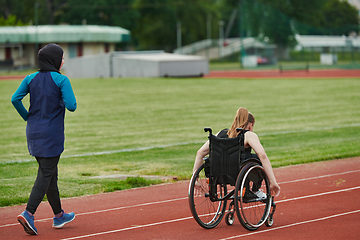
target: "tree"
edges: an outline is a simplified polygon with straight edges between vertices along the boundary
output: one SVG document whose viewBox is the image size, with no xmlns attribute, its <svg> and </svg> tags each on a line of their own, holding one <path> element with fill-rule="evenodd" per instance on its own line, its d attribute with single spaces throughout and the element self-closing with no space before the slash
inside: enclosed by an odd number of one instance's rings
<svg viewBox="0 0 360 240">
<path fill-rule="evenodd" d="M 325 34 L 334 35 L 348 35 L 351 31 L 359 32 L 359 18 L 358 11 L 355 7 L 351 5 L 346 1 L 332 0 L 328 0 L 324 7 L 323 13 L 325 20 L 324 26 L 325 30 Z"/>
<path fill-rule="evenodd" d="M 29 24 L 38 24 L 40 25 L 55 24 L 54 18 L 57 14 L 59 9 L 67 2 L 63 0 L 18 0 L 14 1 L 8 0 L 0 0 L 1 12 L 2 16 L 6 19 L 10 15 L 16 16 L 18 20 L 24 23 Z"/>
<path fill-rule="evenodd" d="M 0 16 L 0 26 L 22 26 L 25 24 L 20 21 L 22 20 L 16 19 L 18 18 L 14 15 L 9 14 L 7 18 L 5 20 L 4 16 Z"/>
<path fill-rule="evenodd" d="M 134 8 L 138 10 L 140 14 L 141 18 L 138 18 L 136 22 L 136 26 L 132 32 L 137 41 L 140 46 L 140 49 L 158 49 L 167 48 L 166 50 L 173 48 L 176 41 L 176 27 L 177 21 L 174 3 L 172 0 L 155 0 L 147 1 L 143 0 L 139 0 L 134 3 Z"/>
<path fill-rule="evenodd" d="M 135 29 L 133 30 L 133 34 L 137 41 L 141 49 L 163 49 L 167 51 L 172 51 L 176 46 L 176 27 L 178 22 L 181 22 L 182 42 L 184 45 L 192 43 L 206 38 L 206 23 L 209 15 L 211 17 L 212 23 L 217 23 L 219 19 L 219 15 L 216 9 L 215 0 L 200 0 L 196 1 L 190 0 L 136 0 L 134 6 L 139 12 L 141 17 L 137 20 Z M 217 27 L 212 29 L 212 31 L 217 31 Z"/>
<path fill-rule="evenodd" d="M 84 24 L 118 26 L 123 27 L 131 31 L 133 44 L 140 49 L 163 49 L 171 52 L 176 46 L 176 23 L 181 22 L 182 44 L 186 45 L 207 38 L 207 20 L 211 19 L 212 38 L 218 38 L 219 20 L 224 20 L 227 28 L 233 12 L 237 12 L 237 17 L 230 32 L 228 37 L 243 37 L 248 36 L 266 39 L 282 48 L 286 48 L 295 44 L 294 34 L 318 34 L 347 35 L 352 31 L 359 32 L 359 19 L 357 10 L 346 1 L 340 0 L 211 0 L 89 0 L 0 0 L 0 11 L 3 24 L 18 24 L 13 21 L 25 24 L 37 24 L 41 25 L 66 23 L 74 25 Z"/>
<path fill-rule="evenodd" d="M 359 20 L 358 11 L 346 1 L 336 0 L 270 0 L 229 0 L 222 2 L 221 7 L 222 16 L 227 16 L 230 9 L 239 8 L 239 17 L 240 24 L 237 31 L 240 32 L 240 36 L 250 36 L 262 39 L 266 37 L 273 43 L 277 44 L 281 48 L 291 47 L 296 43 L 294 34 L 316 34 L 347 35 L 352 31 L 358 32 Z M 231 33 L 234 36 L 239 35 L 236 30 Z"/>
<path fill-rule="evenodd" d="M 119 26 L 130 30 L 134 28 L 134 23 L 139 16 L 138 11 L 132 7 L 134 0 L 89 0 L 85 1 L 75 0 L 67 0 L 66 4 L 61 8 L 58 11 L 56 19 L 57 22 L 68 23 L 73 25 L 77 25 L 85 23 L 91 25 L 98 25 Z"/>
<path fill-rule="evenodd" d="M 45 0 L 47 1 L 43 1 L 43 3 L 45 6 L 45 7 L 47 14 L 48 24 L 55 24 L 55 18 L 59 13 L 60 9 L 61 9 L 65 6 L 67 2 L 63 0 Z"/>
<path fill-rule="evenodd" d="M 33 0 L 19 0 L 15 1 L 7 0 L 0 0 L 0 9 L 1 15 L 4 19 L 8 19 L 10 15 L 11 16 L 15 16 L 17 20 L 27 24 L 33 21 L 34 19 L 34 13 L 33 9 L 35 1 Z"/>
</svg>

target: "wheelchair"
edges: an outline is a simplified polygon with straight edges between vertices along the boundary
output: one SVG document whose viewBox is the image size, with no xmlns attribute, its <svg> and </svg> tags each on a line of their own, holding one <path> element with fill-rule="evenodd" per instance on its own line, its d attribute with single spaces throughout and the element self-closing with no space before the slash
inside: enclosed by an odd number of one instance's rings
<svg viewBox="0 0 360 240">
<path fill-rule="evenodd" d="M 254 231 L 264 224 L 270 228 L 273 224 L 273 217 L 276 207 L 274 200 L 270 192 L 270 184 L 260 160 L 256 158 L 245 159 L 244 134 L 243 129 L 237 129 L 239 135 L 234 138 L 219 138 L 212 134 L 211 128 L 204 128 L 205 132 L 209 132 L 210 151 L 209 156 L 204 158 L 204 162 L 192 176 L 189 186 L 188 196 L 189 206 L 192 214 L 197 223 L 202 227 L 206 229 L 211 229 L 217 226 L 225 215 L 225 221 L 227 225 L 233 225 L 235 212 L 242 226 L 247 230 Z M 228 200 L 230 203 L 227 211 L 226 209 Z"/>
</svg>

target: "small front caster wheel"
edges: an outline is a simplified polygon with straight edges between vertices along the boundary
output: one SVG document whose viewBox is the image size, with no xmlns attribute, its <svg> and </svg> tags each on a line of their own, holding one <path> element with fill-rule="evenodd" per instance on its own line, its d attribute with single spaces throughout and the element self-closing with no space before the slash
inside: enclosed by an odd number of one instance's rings
<svg viewBox="0 0 360 240">
<path fill-rule="evenodd" d="M 228 212 L 225 217 L 225 220 L 226 224 L 230 226 L 231 225 L 234 223 L 234 213 L 232 212 Z"/>
<path fill-rule="evenodd" d="M 274 221 L 272 217 L 267 217 L 269 218 L 265 221 L 265 225 L 268 227 L 271 227 L 272 226 Z"/>
</svg>

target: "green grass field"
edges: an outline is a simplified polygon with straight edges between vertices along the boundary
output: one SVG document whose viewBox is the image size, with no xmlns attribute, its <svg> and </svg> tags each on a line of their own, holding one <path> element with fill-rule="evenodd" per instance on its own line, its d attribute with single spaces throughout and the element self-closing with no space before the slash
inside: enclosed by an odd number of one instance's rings
<svg viewBox="0 0 360 240">
<path fill-rule="evenodd" d="M 340 158 L 360 156 L 360 79 L 272 79 L 252 80 L 187 78 L 125 79 L 116 78 L 112 79 L 71 79 L 79 108 L 73 113 L 67 111 L 65 123 L 65 150 L 59 165 L 59 184 L 61 197 L 68 197 L 93 194 L 147 185 L 160 182 L 134 178 L 125 180 L 113 179 L 95 179 L 90 177 L 114 174 L 157 175 L 175 176 L 179 179 L 190 179 L 196 151 L 207 139 L 207 133 L 203 132 L 203 127 L 211 127 L 216 132 L 231 125 L 236 110 L 241 106 L 248 108 L 255 115 L 256 121 L 254 130 L 258 135 L 274 167 Z M 28 153 L 26 144 L 25 129 L 26 125 L 11 104 L 10 99 L 21 81 L 0 81 L 0 102 L 1 106 L 0 125 L 0 206 L 7 206 L 26 202 L 37 173 L 37 163 Z M 28 106 L 29 99 L 27 95 L 23 102 Z"/>
</svg>

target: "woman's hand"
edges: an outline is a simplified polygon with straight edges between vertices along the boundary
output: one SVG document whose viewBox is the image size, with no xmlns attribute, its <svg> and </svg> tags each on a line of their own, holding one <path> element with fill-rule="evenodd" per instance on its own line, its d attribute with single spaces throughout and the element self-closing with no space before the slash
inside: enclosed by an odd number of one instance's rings
<svg viewBox="0 0 360 240">
<path fill-rule="evenodd" d="M 280 193 L 280 189 L 279 185 L 275 182 L 276 183 L 270 183 L 270 191 L 272 196 L 277 197 L 278 197 Z"/>
</svg>

